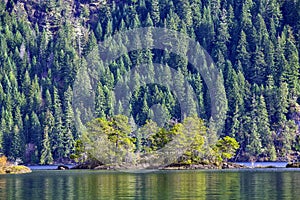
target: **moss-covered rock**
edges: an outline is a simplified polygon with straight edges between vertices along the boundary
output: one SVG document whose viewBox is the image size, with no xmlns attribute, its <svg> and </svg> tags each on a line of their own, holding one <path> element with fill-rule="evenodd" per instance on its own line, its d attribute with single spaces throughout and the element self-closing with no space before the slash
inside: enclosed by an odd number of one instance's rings
<svg viewBox="0 0 300 200">
<path fill-rule="evenodd" d="M 0 174 L 15 174 L 30 173 L 31 171 L 31 169 L 25 166 L 19 165 L 14 165 L 8 161 L 6 156 L 1 156 L 0 159 Z"/>
<path fill-rule="evenodd" d="M 31 169 L 25 166 L 17 165 L 10 165 L 12 166 L 7 166 L 1 169 L 0 172 L 2 174 L 17 174 L 30 173 L 31 171 Z"/>
</svg>

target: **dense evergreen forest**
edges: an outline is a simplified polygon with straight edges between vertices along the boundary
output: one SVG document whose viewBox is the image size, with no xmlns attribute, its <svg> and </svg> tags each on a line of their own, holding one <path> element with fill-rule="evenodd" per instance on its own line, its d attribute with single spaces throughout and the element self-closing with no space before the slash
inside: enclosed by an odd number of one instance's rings
<svg viewBox="0 0 300 200">
<path fill-rule="evenodd" d="M 226 113 L 225 125 L 218 137 L 231 136 L 239 142 L 240 148 L 235 156 L 236 160 L 262 159 L 267 160 L 286 159 L 300 151 L 300 105 L 299 57 L 300 37 L 300 0 L 126 0 L 122 1 L 100 0 L 1 0 L 0 8 L 0 151 L 11 159 L 21 158 L 25 163 L 50 163 L 54 161 L 68 160 L 80 144 L 81 134 L 76 128 L 74 120 L 76 116 L 72 107 L 73 85 L 80 67 L 88 65 L 86 57 L 97 44 L 117 32 L 140 27 L 163 27 L 187 34 L 198 42 L 213 58 L 224 80 L 228 108 L 223 108 Z M 186 59 L 163 50 L 147 49 L 127 53 L 106 67 L 99 62 L 97 66 L 102 75 L 96 89 L 95 108 L 95 116 L 102 118 L 111 118 L 115 111 L 122 108 L 121 102 L 114 102 L 113 87 L 119 81 L 131 83 L 140 77 L 135 76 L 130 80 L 122 80 L 122 75 L 133 66 L 142 63 L 160 63 L 182 72 L 174 78 L 177 85 L 187 97 L 192 92 L 182 84 L 186 76 L 197 95 L 197 102 L 187 102 L 192 109 L 197 104 L 200 110 L 200 116 L 206 124 L 210 118 L 210 110 L 208 89 L 200 74 L 193 71 Z M 144 125 L 153 115 L 148 109 L 154 104 L 160 103 L 165 118 L 180 120 L 177 100 L 168 89 L 153 85 L 138 87 L 132 95 L 130 110 L 138 125 Z M 170 71 L 162 69 L 166 76 L 170 76 Z M 90 82 L 89 77 L 85 77 L 86 83 Z"/>
</svg>

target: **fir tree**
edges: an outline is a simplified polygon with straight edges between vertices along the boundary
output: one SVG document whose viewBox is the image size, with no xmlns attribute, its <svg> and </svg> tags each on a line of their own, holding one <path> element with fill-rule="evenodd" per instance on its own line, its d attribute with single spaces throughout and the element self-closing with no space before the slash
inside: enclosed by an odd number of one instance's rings
<svg viewBox="0 0 300 200">
<path fill-rule="evenodd" d="M 257 124 L 258 134 L 259 134 L 261 138 L 262 148 L 263 153 L 266 153 L 268 157 L 271 157 L 273 153 L 272 152 L 274 149 L 274 144 L 272 136 L 272 133 L 270 129 L 269 118 L 268 113 L 266 107 L 265 101 L 263 96 L 261 95 L 259 98 L 257 112 L 257 120 L 258 118 Z"/>
<path fill-rule="evenodd" d="M 44 129 L 44 133 L 43 146 L 41 153 L 40 164 L 48 164 L 48 165 L 53 163 L 53 159 L 51 151 L 50 140 L 48 134 L 48 127 L 47 125 Z"/>
</svg>

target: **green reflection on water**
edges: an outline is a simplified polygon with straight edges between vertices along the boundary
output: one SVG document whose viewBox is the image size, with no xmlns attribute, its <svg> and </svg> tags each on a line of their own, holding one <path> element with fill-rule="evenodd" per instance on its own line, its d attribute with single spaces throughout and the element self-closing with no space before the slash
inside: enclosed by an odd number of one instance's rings
<svg viewBox="0 0 300 200">
<path fill-rule="evenodd" d="M 19 175 L 0 175 L 0 199 L 39 199 L 72 200 L 82 199 L 86 200 L 103 199 L 218 199 L 222 200 L 233 199 L 298 199 L 300 195 L 300 171 L 270 170 L 257 170 L 255 171 L 245 170 L 239 171 L 161 171 L 146 173 L 136 173 L 93 171 L 35 171 L 31 174 Z"/>
</svg>

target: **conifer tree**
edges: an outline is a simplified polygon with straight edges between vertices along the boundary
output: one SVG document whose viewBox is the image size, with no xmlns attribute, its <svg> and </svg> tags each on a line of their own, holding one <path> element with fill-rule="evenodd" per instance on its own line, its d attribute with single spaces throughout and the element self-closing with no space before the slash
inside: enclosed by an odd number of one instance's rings
<svg viewBox="0 0 300 200">
<path fill-rule="evenodd" d="M 43 147 L 41 153 L 40 164 L 48 164 L 48 165 L 53 163 L 53 159 L 51 151 L 50 140 L 48 134 L 48 126 L 45 126 L 44 131 Z"/>
<path fill-rule="evenodd" d="M 229 110 L 229 114 L 233 115 L 232 114 L 235 110 L 236 107 L 240 105 L 238 103 L 236 99 L 236 98 L 241 95 L 239 89 L 240 91 L 240 86 L 237 79 L 238 79 L 237 75 L 234 69 L 233 69 L 230 61 L 227 61 L 226 67 L 225 71 L 226 70 L 225 86 L 228 102 Z"/>
<path fill-rule="evenodd" d="M 64 157 L 67 158 L 73 153 L 75 143 L 74 136 L 77 136 L 76 131 L 74 120 L 74 114 L 73 109 L 71 104 L 72 98 L 72 91 L 70 87 L 69 87 L 67 91 L 65 92 L 64 97 L 65 102 L 64 103 L 64 121 L 63 126 L 64 124 L 63 136 L 62 141 L 63 139 L 64 153 Z"/>
<path fill-rule="evenodd" d="M 42 133 L 42 129 L 38 115 L 33 111 L 32 112 L 30 116 L 30 125 L 29 134 L 30 143 L 35 144 L 39 152 L 41 149 Z"/>
<path fill-rule="evenodd" d="M 294 37 L 292 31 L 290 27 L 287 27 L 286 35 L 287 37 L 285 45 L 285 55 L 287 62 L 286 68 L 284 75 L 286 78 L 289 85 L 291 96 L 291 97 L 295 97 L 300 92 L 299 83 L 299 67 L 300 69 L 299 62 L 299 56 L 297 48 L 295 44 Z"/>
<path fill-rule="evenodd" d="M 287 63 L 286 59 L 284 55 L 284 49 L 285 43 L 284 38 L 278 37 L 277 41 L 276 42 L 276 47 L 274 56 L 275 66 L 275 71 L 273 76 L 274 76 L 275 83 L 279 84 L 281 80 L 285 82 L 287 79 L 286 80 Z"/>
<path fill-rule="evenodd" d="M 160 14 L 159 1 L 157 0 L 151 0 L 150 12 L 154 25 L 158 25 L 158 24 L 160 20 Z"/>
<path fill-rule="evenodd" d="M 274 80 L 272 75 L 269 75 L 267 80 L 265 92 L 265 96 L 267 111 L 269 115 L 270 122 L 273 123 L 275 120 L 276 105 L 277 91 L 275 85 Z"/>
<path fill-rule="evenodd" d="M 101 83 L 100 81 L 97 86 L 97 88 L 95 96 L 95 115 L 100 118 L 105 117 L 105 102 L 106 102 L 104 93 L 102 84 Z"/>
<path fill-rule="evenodd" d="M 242 29 L 240 36 L 240 40 L 239 40 L 236 52 L 237 52 L 236 59 L 237 59 L 236 68 L 237 69 L 243 71 L 245 75 L 249 74 L 250 64 L 251 66 L 250 59 L 250 55 L 248 51 L 246 36 L 245 32 Z M 240 62 L 242 68 L 239 68 L 238 62 Z"/>
<path fill-rule="evenodd" d="M 266 66 L 267 68 L 265 61 L 263 52 L 260 50 L 258 46 L 257 46 L 255 51 L 253 55 L 253 63 L 249 72 L 250 72 L 251 76 L 249 77 L 251 82 L 254 83 L 259 84 L 259 85 L 265 82 L 266 72 Z"/>
<path fill-rule="evenodd" d="M 272 152 L 274 149 L 274 144 L 272 136 L 272 133 L 270 129 L 269 118 L 268 113 L 266 107 L 265 101 L 263 96 L 261 95 L 259 98 L 257 112 L 257 120 L 258 118 L 257 124 L 258 132 L 261 138 L 263 153 L 266 153 L 268 157 L 271 157 L 272 156 Z"/>
<path fill-rule="evenodd" d="M 15 125 L 12 131 L 11 142 L 11 146 L 8 155 L 15 159 L 16 160 L 18 158 L 22 158 L 25 151 L 25 145 L 23 136 L 19 129 L 17 125 Z"/>
<path fill-rule="evenodd" d="M 20 131 L 23 132 L 23 127 L 24 129 L 23 125 L 23 121 L 21 111 L 19 107 L 17 106 L 15 109 L 14 117 L 14 121 L 15 125 L 17 125 Z"/>
<path fill-rule="evenodd" d="M 255 96 L 253 96 L 252 99 L 252 104 L 251 119 L 249 132 L 247 138 L 248 141 L 247 150 L 250 154 L 251 156 L 258 157 L 262 152 L 262 147 L 261 138 L 257 124 L 259 119 L 258 118 L 257 114 L 258 106 L 257 100 Z"/>
<path fill-rule="evenodd" d="M 277 97 L 276 118 L 276 122 L 280 124 L 284 124 L 286 120 L 286 115 L 288 111 L 289 101 L 288 103 L 289 99 L 288 96 L 289 92 L 288 88 L 288 84 L 283 82 L 284 83 L 281 83 L 279 88 L 278 90 Z"/>
<path fill-rule="evenodd" d="M 44 102 L 44 110 L 49 110 L 53 111 L 53 104 L 51 95 L 49 90 L 47 89 L 45 93 Z"/>
<path fill-rule="evenodd" d="M 214 46 L 213 53 L 217 63 L 218 67 L 223 70 L 225 66 L 225 60 L 227 56 L 228 58 L 228 52 L 227 45 L 230 39 L 230 36 L 228 31 L 228 27 L 227 14 L 225 9 L 223 9 L 220 18 L 220 20 L 217 26 L 218 26 L 216 33 L 215 45 Z"/>
<path fill-rule="evenodd" d="M 180 17 L 188 27 L 191 26 L 193 21 L 192 20 L 192 12 L 191 7 L 189 1 L 180 0 L 176 0 L 175 2 L 177 6 L 175 7 L 178 9 L 177 12 Z"/>
<path fill-rule="evenodd" d="M 100 22 L 98 21 L 95 31 L 95 36 L 97 39 L 97 41 L 100 41 L 102 39 L 103 33 L 102 26 Z"/>
<path fill-rule="evenodd" d="M 54 159 L 58 159 L 62 158 L 64 154 L 63 139 L 64 128 L 63 127 L 61 101 L 57 91 L 56 87 L 54 87 L 53 100 L 54 114 L 55 124 L 51 134 L 51 139 L 52 145 L 51 143 L 51 148 L 53 152 Z"/>
</svg>

